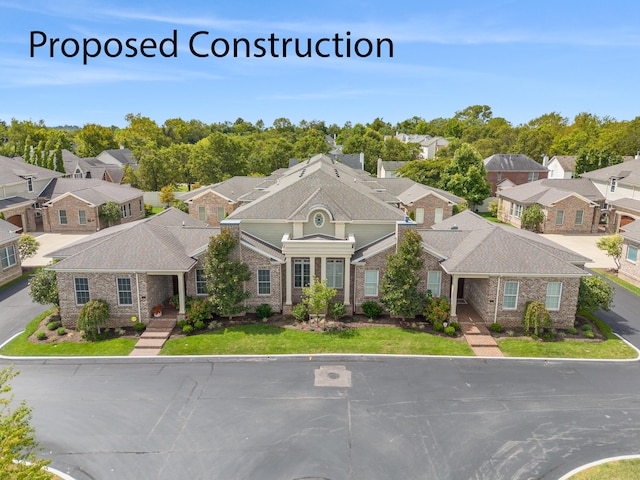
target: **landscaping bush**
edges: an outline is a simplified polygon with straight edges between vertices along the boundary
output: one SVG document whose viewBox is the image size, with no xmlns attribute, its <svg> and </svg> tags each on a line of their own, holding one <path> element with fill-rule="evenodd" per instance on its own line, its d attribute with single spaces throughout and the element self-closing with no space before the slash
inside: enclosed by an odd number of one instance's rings
<svg viewBox="0 0 640 480">
<path fill-rule="evenodd" d="M 544 303 L 539 301 L 526 302 L 525 312 L 523 320 L 524 329 L 527 334 L 533 329 L 533 334 L 537 336 L 541 334 L 545 328 L 551 327 L 551 320 L 550 315 L 546 308 Z"/>
<path fill-rule="evenodd" d="M 46 326 L 48 330 L 52 331 L 57 329 L 62 324 L 58 321 L 52 321 L 48 323 L 47 324 Z"/>
<path fill-rule="evenodd" d="M 205 324 L 203 321 L 199 320 L 195 322 L 194 323 L 194 329 L 199 330 L 201 330 L 205 328 Z"/>
<path fill-rule="evenodd" d="M 89 301 L 83 305 L 76 323 L 76 330 L 84 332 L 84 336 L 91 339 L 96 339 L 100 334 L 101 327 L 105 324 L 109 317 L 109 306 L 105 300 L 97 299 Z"/>
<path fill-rule="evenodd" d="M 292 308 L 291 314 L 298 322 L 302 322 L 305 321 L 307 314 L 307 309 L 305 305 L 301 303 L 296 305 Z"/>
<path fill-rule="evenodd" d="M 571 327 L 567 329 L 567 333 L 572 335 L 576 335 L 577 333 L 577 329 L 575 327 Z"/>
<path fill-rule="evenodd" d="M 47 335 L 46 332 L 42 331 L 38 331 L 36 334 L 36 338 L 39 340 L 45 340 L 47 339 Z"/>
<path fill-rule="evenodd" d="M 146 324 L 139 322 L 141 323 L 138 323 L 134 324 L 134 329 L 135 331 L 140 333 L 146 330 Z"/>
<path fill-rule="evenodd" d="M 495 322 L 491 324 L 489 328 L 491 332 L 497 333 L 501 333 L 503 329 L 500 323 Z"/>
<path fill-rule="evenodd" d="M 582 326 L 582 330 L 586 332 L 587 331 L 592 331 L 593 329 L 593 327 L 589 324 L 585 324 Z"/>
<path fill-rule="evenodd" d="M 149 216 L 152 215 L 153 211 L 153 205 L 151 204 L 146 203 L 144 204 L 145 216 Z"/>
<path fill-rule="evenodd" d="M 212 310 L 211 306 L 208 302 L 204 300 L 196 299 L 191 304 L 187 311 L 187 315 L 188 321 L 191 325 L 195 325 L 198 321 L 203 323 L 211 318 L 212 314 Z"/>
<path fill-rule="evenodd" d="M 259 319 L 264 319 L 269 318 L 273 316 L 273 312 L 272 307 L 268 304 L 264 303 L 256 307 L 256 314 Z"/>
<path fill-rule="evenodd" d="M 435 325 L 436 322 L 441 323 L 448 321 L 450 317 L 451 309 L 449 301 L 444 297 L 433 297 L 428 295 L 425 302 L 424 316 L 426 320 L 431 322 Z"/>
<path fill-rule="evenodd" d="M 454 327 L 450 325 L 448 325 L 448 326 L 444 328 L 444 333 L 448 336 L 454 336 L 456 331 Z"/>
<path fill-rule="evenodd" d="M 188 324 L 183 326 L 182 331 L 187 335 L 193 333 L 194 327 L 191 325 Z"/>
<path fill-rule="evenodd" d="M 443 322 L 437 321 L 436 320 L 433 324 L 433 327 L 434 331 L 439 332 L 443 332 L 445 329 Z"/>
<path fill-rule="evenodd" d="M 346 315 L 346 308 L 342 302 L 334 302 L 336 303 L 332 303 L 329 307 L 329 314 L 333 319 L 334 321 L 338 321 L 338 320 Z"/>
<path fill-rule="evenodd" d="M 588 331 L 584 331 L 584 337 L 590 339 L 596 338 L 595 337 L 595 335 L 593 331 L 591 330 L 586 330 Z"/>
<path fill-rule="evenodd" d="M 58 327 L 56 331 L 59 336 L 64 336 L 67 332 L 66 328 L 62 327 Z"/>
<path fill-rule="evenodd" d="M 364 302 L 361 307 L 365 315 L 370 319 L 374 319 L 380 316 L 383 311 L 383 307 L 373 300 L 369 300 Z"/>
<path fill-rule="evenodd" d="M 453 327 L 455 330 L 455 331 L 459 331 L 460 330 L 460 326 L 458 322 L 454 321 L 451 321 L 449 324 L 449 326 Z"/>
<path fill-rule="evenodd" d="M 187 320 L 182 319 L 177 322 L 177 326 L 181 329 L 186 325 L 188 324 Z"/>
</svg>

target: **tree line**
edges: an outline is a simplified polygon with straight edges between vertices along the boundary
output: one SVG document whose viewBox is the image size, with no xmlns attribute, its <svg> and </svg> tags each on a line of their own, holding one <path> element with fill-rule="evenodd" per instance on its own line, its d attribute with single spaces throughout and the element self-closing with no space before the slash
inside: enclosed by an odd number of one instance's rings
<svg viewBox="0 0 640 480">
<path fill-rule="evenodd" d="M 516 125 L 501 117 L 494 117 L 491 108 L 485 105 L 474 105 L 456 112 L 452 117 L 427 120 L 418 115 L 393 125 L 379 117 L 367 124 L 346 122 L 342 127 L 316 120 L 293 123 L 288 118 L 277 118 L 270 127 L 260 120 L 254 123 L 239 118 L 233 122 L 207 124 L 199 120 L 167 119 L 161 124 L 140 114 L 125 115 L 127 125 L 121 128 L 90 123 L 80 127 L 47 127 L 43 121 L 0 121 L 0 155 L 24 157 L 32 163 L 40 164 L 45 156 L 44 166 L 56 168 L 57 150 L 67 149 L 82 157 L 94 157 L 104 150 L 125 147 L 132 151 L 138 162 L 137 170 L 127 169 L 124 181 L 145 190 L 158 190 L 169 184 L 210 184 L 237 175 L 268 175 L 273 171 L 287 166 L 290 158 L 305 159 L 314 154 L 330 152 L 331 147 L 326 138 L 334 139 L 344 153 L 364 153 L 366 170 L 375 174 L 378 157 L 384 160 L 407 161 L 419 159 L 420 147 L 416 144 L 404 143 L 394 138 L 396 132 L 446 137 L 454 146 L 440 151 L 437 158 L 422 166 L 413 179 L 442 187 L 442 178 L 460 145 L 469 144 L 482 159 L 496 153 L 523 153 L 541 163 L 544 155 L 575 155 L 581 158 L 579 163 L 585 171 L 603 164 L 616 163 L 609 159 L 640 152 L 640 116 L 627 122 L 580 112 L 572 121 L 556 112 L 545 114 L 524 124 Z"/>
</svg>

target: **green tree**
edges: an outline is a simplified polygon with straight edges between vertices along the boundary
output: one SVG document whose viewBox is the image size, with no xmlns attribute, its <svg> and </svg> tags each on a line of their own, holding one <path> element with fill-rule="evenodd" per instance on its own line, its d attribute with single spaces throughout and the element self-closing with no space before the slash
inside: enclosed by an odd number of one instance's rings
<svg viewBox="0 0 640 480">
<path fill-rule="evenodd" d="M 18 250 L 21 261 L 33 257 L 37 253 L 40 243 L 31 235 L 27 233 L 22 233 L 18 240 Z"/>
<path fill-rule="evenodd" d="M 424 262 L 422 255 L 421 236 L 414 230 L 409 230 L 404 234 L 404 238 L 398 244 L 397 252 L 387 256 L 387 265 L 380 283 L 381 296 L 380 301 L 392 315 L 401 317 L 403 321 L 406 317 L 412 317 L 421 312 L 424 296 L 417 290 L 420 279 L 418 272 L 422 269 Z"/>
<path fill-rule="evenodd" d="M 56 145 L 54 156 L 55 157 L 54 166 L 55 171 L 59 172 L 64 174 L 65 172 L 62 150 L 62 143 L 59 141 Z"/>
<path fill-rule="evenodd" d="M 251 294 L 244 290 L 244 282 L 249 281 L 252 276 L 248 266 L 244 263 L 234 259 L 238 242 L 229 228 L 224 226 L 220 234 L 211 238 L 205 256 L 205 274 L 207 291 L 210 295 L 209 300 L 214 310 L 218 315 L 231 317 L 245 309 L 244 302 Z"/>
<path fill-rule="evenodd" d="M 618 164 L 623 162 L 623 157 L 605 149 L 598 149 L 590 148 L 588 149 L 584 149 L 576 156 L 575 174 L 579 175 L 583 173 L 604 168 L 608 166 Z"/>
<path fill-rule="evenodd" d="M 309 286 L 302 289 L 302 302 L 307 308 L 308 314 L 317 320 L 319 315 L 326 314 L 330 301 L 337 295 L 337 291 L 335 288 L 327 286 L 327 280 L 325 279 L 321 281 L 316 277 L 314 277 L 312 282 Z"/>
<path fill-rule="evenodd" d="M 525 332 L 528 333 L 533 329 L 533 334 L 538 335 L 546 328 L 551 327 L 551 320 L 550 315 L 546 308 L 544 303 L 539 301 L 533 301 L 528 303 L 525 309 L 525 313 L 523 319 L 523 324 Z"/>
<path fill-rule="evenodd" d="M 34 302 L 45 305 L 54 304 L 57 308 L 59 305 L 59 298 L 56 272 L 48 269 L 40 269 L 33 275 L 29 281 L 29 294 Z"/>
<path fill-rule="evenodd" d="M 161 188 L 160 191 L 159 199 L 161 203 L 165 203 L 167 207 L 175 200 L 174 188 L 173 185 L 166 185 Z"/>
<path fill-rule="evenodd" d="M 399 176 L 410 179 L 416 182 L 426 185 L 438 188 L 442 185 L 442 173 L 452 160 L 448 158 L 436 158 L 431 160 L 417 160 L 408 162 L 396 171 Z"/>
<path fill-rule="evenodd" d="M 612 236 L 602 237 L 596 244 L 597 248 L 603 250 L 608 256 L 612 257 L 616 266 L 616 270 L 619 270 L 620 266 L 620 259 L 622 255 L 622 247 L 624 240 L 622 236 L 617 234 Z"/>
<path fill-rule="evenodd" d="M 491 186 L 487 179 L 486 171 L 481 157 L 475 149 L 467 144 L 462 144 L 456 151 L 452 161 L 447 167 L 443 176 L 443 188 L 452 193 L 466 199 L 470 204 L 474 205 L 482 203 L 491 194 Z"/>
<path fill-rule="evenodd" d="M 538 231 L 540 225 L 544 220 L 544 213 L 541 208 L 538 204 L 533 204 L 526 208 L 522 214 L 521 219 L 522 226 L 527 229 L 533 231 Z"/>
<path fill-rule="evenodd" d="M 122 210 L 119 204 L 113 201 L 109 201 L 100 207 L 99 216 L 101 220 L 108 222 L 108 226 L 111 226 L 113 222 L 119 221 L 122 217 Z"/>
<path fill-rule="evenodd" d="M 295 157 L 301 160 L 305 160 L 316 154 L 325 153 L 329 152 L 330 146 L 326 143 L 325 136 L 322 132 L 312 129 L 307 131 L 304 135 L 299 137 L 294 144 L 293 149 Z"/>
<path fill-rule="evenodd" d="M 80 311 L 76 324 L 76 330 L 84 332 L 84 336 L 91 339 L 95 339 L 101 332 L 101 327 L 106 324 L 106 323 L 109 318 L 109 307 L 106 301 L 101 299 L 93 299 L 84 304 Z"/>
<path fill-rule="evenodd" d="M 244 144 L 239 137 L 215 132 L 194 145 L 191 151 L 188 164 L 191 173 L 196 181 L 205 185 L 215 183 L 234 176 L 245 175 L 247 172 L 247 168 Z"/>
<path fill-rule="evenodd" d="M 23 400 L 16 406 L 9 382 L 18 374 L 11 366 L 0 370 L 0 471 L 3 479 L 10 480 L 48 480 L 52 477 L 44 468 L 49 464 L 51 460 L 38 458 L 41 448 L 35 437 L 35 430 L 30 424 L 32 417 L 32 410 Z"/>
<path fill-rule="evenodd" d="M 76 149 L 77 155 L 84 158 L 89 157 L 95 157 L 104 151 L 118 148 L 118 144 L 115 138 L 114 132 L 109 128 L 96 124 L 90 123 L 85 125 L 75 134 Z"/>
<path fill-rule="evenodd" d="M 139 114 L 127 114 L 125 118 L 129 124 L 124 128 L 117 132 L 118 139 L 124 146 L 132 151 L 135 157 L 139 159 L 145 151 L 166 146 L 170 143 L 170 139 L 164 135 L 162 128 L 158 126 L 156 122 L 152 120 L 148 117 L 144 117 Z"/>
<path fill-rule="evenodd" d="M 615 288 L 604 279 L 598 276 L 594 275 L 587 277 L 581 277 L 578 298 L 578 311 L 582 311 L 592 313 L 600 309 L 608 312 L 611 308 L 615 291 Z"/>
</svg>

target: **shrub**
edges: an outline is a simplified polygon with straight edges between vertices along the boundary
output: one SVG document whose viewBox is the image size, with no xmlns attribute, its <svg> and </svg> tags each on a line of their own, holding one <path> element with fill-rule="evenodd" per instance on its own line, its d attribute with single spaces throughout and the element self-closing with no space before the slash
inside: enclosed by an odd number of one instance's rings
<svg viewBox="0 0 640 480">
<path fill-rule="evenodd" d="M 433 324 L 434 331 L 439 332 L 443 332 L 445 328 L 444 327 L 443 323 L 439 321 L 435 321 Z"/>
<path fill-rule="evenodd" d="M 191 325 L 188 324 L 183 326 L 182 331 L 187 335 L 193 333 L 194 327 Z"/>
<path fill-rule="evenodd" d="M 441 323 L 448 321 L 450 317 L 451 309 L 449 301 L 444 297 L 433 297 L 428 295 L 425 302 L 424 315 L 426 320 L 431 322 L 435 325 L 436 322 Z"/>
<path fill-rule="evenodd" d="M 575 327 L 571 327 L 567 329 L 567 333 L 572 335 L 576 335 L 577 333 L 577 329 Z"/>
<path fill-rule="evenodd" d="M 134 324 L 134 329 L 136 332 L 140 332 L 140 333 L 146 330 L 146 324 L 139 322 L 141 323 L 138 323 Z"/>
<path fill-rule="evenodd" d="M 60 336 L 62 336 L 66 334 L 67 332 L 66 328 L 62 327 L 58 327 L 56 331 L 56 333 Z"/>
<path fill-rule="evenodd" d="M 182 319 L 177 322 L 177 326 L 181 329 L 186 325 L 188 324 L 187 320 Z"/>
<path fill-rule="evenodd" d="M 451 326 L 456 330 L 454 331 L 458 331 L 460 330 L 460 326 L 458 322 L 454 321 L 451 321 L 449 324 L 449 326 Z"/>
<path fill-rule="evenodd" d="M 216 321 L 212 321 L 208 324 L 207 328 L 211 330 L 213 330 L 222 326 L 222 322 Z"/>
<path fill-rule="evenodd" d="M 490 330 L 491 331 L 495 333 L 501 333 L 503 329 L 501 325 L 499 323 L 495 322 L 491 324 L 489 328 Z"/>
<path fill-rule="evenodd" d="M 145 216 L 150 216 L 153 212 L 153 205 L 151 204 L 146 203 L 144 204 Z"/>
<path fill-rule="evenodd" d="M 449 325 L 445 328 L 444 329 L 445 334 L 448 336 L 454 336 L 455 334 L 455 329 L 454 327 Z"/>
<path fill-rule="evenodd" d="M 36 338 L 39 340 L 45 340 L 47 339 L 47 335 L 46 332 L 42 331 L 38 331 L 36 334 Z"/>
<path fill-rule="evenodd" d="M 596 338 L 595 337 L 595 335 L 593 331 L 592 330 L 588 330 L 584 332 L 584 337 L 590 339 Z"/>
<path fill-rule="evenodd" d="M 97 299 L 89 301 L 83 305 L 76 323 L 76 330 L 84 332 L 84 336 L 93 339 L 100 335 L 100 328 L 105 324 L 109 317 L 109 306 L 105 300 Z"/>
<path fill-rule="evenodd" d="M 307 309 L 305 305 L 301 303 L 296 305 L 292 308 L 291 314 L 297 321 L 301 322 L 305 321 L 307 314 Z"/>
<path fill-rule="evenodd" d="M 533 333 L 537 336 L 546 328 L 551 327 L 551 319 L 549 313 L 546 308 L 544 303 L 539 301 L 533 301 L 531 302 L 527 302 L 523 321 L 524 328 L 526 333 L 530 333 L 531 329 L 533 329 Z"/>
<path fill-rule="evenodd" d="M 194 322 L 194 329 L 199 330 L 201 330 L 205 328 L 205 325 L 203 321 L 201 320 L 197 320 L 199 321 Z"/>
<path fill-rule="evenodd" d="M 591 325 L 589 324 L 585 324 L 582 326 L 582 330 L 586 332 L 587 331 L 592 331 L 593 329 Z"/>
<path fill-rule="evenodd" d="M 543 341 L 553 341 L 555 338 L 555 336 L 553 332 L 545 332 L 542 336 Z"/>
<path fill-rule="evenodd" d="M 332 303 L 329 307 L 329 313 L 335 322 L 346 315 L 346 308 L 342 302 L 334 302 L 336 303 Z"/>
<path fill-rule="evenodd" d="M 379 317 L 383 311 L 383 307 L 373 300 L 369 300 L 364 302 L 361 307 L 364 313 L 368 318 L 373 319 Z"/>
<path fill-rule="evenodd" d="M 126 330 L 122 328 L 117 328 L 116 330 L 115 328 L 115 333 L 120 336 L 122 336 L 126 334 Z"/>
<path fill-rule="evenodd" d="M 256 314 L 260 319 L 264 319 L 269 318 L 273 316 L 273 312 L 272 307 L 268 304 L 264 303 L 256 307 Z"/>
<path fill-rule="evenodd" d="M 191 325 L 195 325 L 195 323 L 200 322 L 204 323 L 207 320 L 211 318 L 212 312 L 211 306 L 208 302 L 204 300 L 196 299 L 191 304 L 187 312 L 188 321 Z"/>
<path fill-rule="evenodd" d="M 46 326 L 48 330 L 52 331 L 57 329 L 62 324 L 58 321 L 52 321 L 48 323 L 47 324 Z"/>
</svg>

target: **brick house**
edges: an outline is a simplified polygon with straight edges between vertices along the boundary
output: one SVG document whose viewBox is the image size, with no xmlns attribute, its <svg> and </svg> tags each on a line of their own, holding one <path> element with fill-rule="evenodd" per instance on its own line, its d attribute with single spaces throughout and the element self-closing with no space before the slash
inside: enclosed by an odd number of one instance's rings
<svg viewBox="0 0 640 480">
<path fill-rule="evenodd" d="M 20 276 L 22 273 L 20 258 L 18 252 L 18 240 L 21 236 L 16 233 L 17 227 L 7 221 L 0 219 L 0 286 L 1 286 Z"/>
<path fill-rule="evenodd" d="M 587 179 L 546 179 L 498 190 L 498 219 L 522 229 L 521 217 L 525 209 L 534 204 L 539 205 L 544 214 L 544 219 L 540 227 L 540 233 L 596 233 L 598 230 L 601 210 L 604 204 L 604 198 L 597 188 Z"/>
<path fill-rule="evenodd" d="M 42 206 L 43 230 L 47 232 L 63 233 L 68 232 L 94 232 L 110 226 L 106 221 L 100 219 L 100 208 L 108 202 L 115 202 L 120 206 L 121 218 L 116 224 L 127 223 L 144 218 L 145 214 L 143 200 L 143 192 L 127 185 L 122 185 L 95 179 L 58 178 L 51 181 L 47 187 L 41 192 L 39 200 Z"/>
<path fill-rule="evenodd" d="M 487 179 L 490 183 L 492 187 L 491 196 L 496 196 L 497 188 L 498 184 L 503 180 L 508 179 L 515 184 L 519 185 L 547 178 L 548 174 L 548 169 L 544 166 L 523 154 L 495 154 L 484 159 L 483 161 L 487 175 Z"/>
<path fill-rule="evenodd" d="M 640 265 L 638 251 L 640 248 L 640 222 L 634 221 L 624 226 L 620 233 L 624 240 L 622 248 L 622 255 L 620 261 L 620 266 L 619 273 L 630 278 L 636 282 L 640 282 Z"/>
<path fill-rule="evenodd" d="M 80 242 L 52 254 L 62 260 L 50 268 L 58 273 L 60 289 L 60 308 L 64 323 L 74 323 L 80 308 L 89 298 L 104 298 L 112 307 L 112 326 L 119 323 L 127 325 L 133 314 L 147 322 L 151 307 L 179 294 L 178 315 L 185 315 L 185 296 L 206 296 L 202 260 L 210 238 L 228 227 L 240 242 L 235 256 L 248 265 L 252 275 L 244 288 L 252 294 L 245 304 L 250 309 L 262 303 L 269 303 L 275 311 L 288 312 L 300 301 L 303 287 L 315 277 L 323 279 L 338 292 L 336 300 L 344 303 L 348 312 L 361 312 L 362 302 L 380 299 L 379 284 L 386 266 L 386 256 L 397 248 L 397 243 L 407 229 L 416 229 L 422 235 L 424 267 L 419 288 L 432 294 L 465 301 L 473 306 L 487 323 L 497 321 L 507 325 L 520 324 L 525 302 L 539 299 L 546 303 L 557 326 L 573 325 L 580 277 L 588 274 L 580 267 L 588 260 L 532 233 L 493 224 L 468 211 L 446 218 L 432 225 L 426 214 L 422 226 L 408 218 L 397 197 L 368 175 L 335 162 L 327 156 L 320 155 L 261 180 L 260 188 L 251 191 L 252 201 L 246 200 L 216 226 L 171 208 L 154 217 L 97 232 Z M 455 319 L 457 301 L 451 305 L 451 314 Z M 436 195 L 432 192 L 420 198 Z"/>
</svg>

